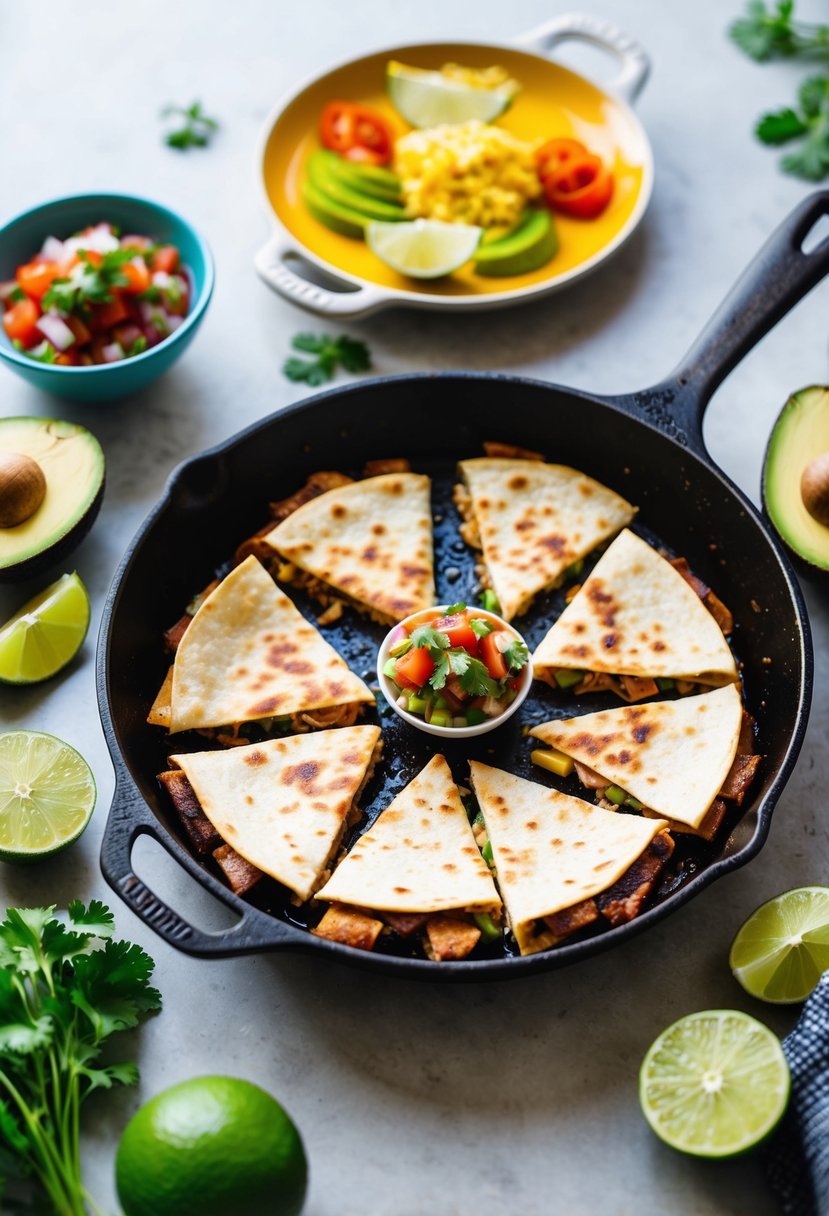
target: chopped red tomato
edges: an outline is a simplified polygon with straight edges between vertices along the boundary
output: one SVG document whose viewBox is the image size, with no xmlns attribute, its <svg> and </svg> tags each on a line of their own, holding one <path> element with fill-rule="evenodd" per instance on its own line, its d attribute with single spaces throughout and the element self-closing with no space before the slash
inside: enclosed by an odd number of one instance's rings
<svg viewBox="0 0 829 1216">
<path fill-rule="evenodd" d="M 495 680 L 500 680 L 507 676 L 507 666 L 497 642 L 502 635 L 502 631 L 490 633 L 480 640 L 480 656 L 490 675 Z"/>
<path fill-rule="evenodd" d="M 177 270 L 180 262 L 180 255 L 178 250 L 175 246 L 169 245 L 164 245 L 157 248 L 151 258 L 151 267 L 152 271 L 162 271 L 171 274 Z"/>
<path fill-rule="evenodd" d="M 16 340 L 29 347 L 39 341 L 41 336 L 36 326 L 40 313 L 37 305 L 33 300 L 26 298 L 13 303 L 6 311 L 3 316 L 3 322 L 6 333 L 11 340 Z"/>
<path fill-rule="evenodd" d="M 394 135 L 391 127 L 379 113 L 370 107 L 344 100 L 335 100 L 327 104 L 323 109 L 320 122 L 320 137 L 324 146 L 350 160 L 376 165 L 385 165 L 391 161 Z"/>
<path fill-rule="evenodd" d="M 147 290 L 151 282 L 151 276 L 150 271 L 144 259 L 138 257 L 133 260 L 125 263 L 119 268 L 128 281 L 124 288 L 127 293 L 138 294 Z"/>
<path fill-rule="evenodd" d="M 596 218 L 607 206 L 613 194 L 614 184 L 613 177 L 600 158 L 586 152 L 582 157 L 574 156 L 570 157 L 556 167 L 551 167 L 541 176 L 545 195 L 551 207 L 560 212 L 582 219 Z"/>
<path fill-rule="evenodd" d="M 535 152 L 535 158 L 539 176 L 543 182 L 548 173 L 562 167 L 574 159 L 583 157 L 588 154 L 588 149 L 578 140 L 567 138 L 556 138 L 548 141 Z"/>
<path fill-rule="evenodd" d="M 91 326 L 94 332 L 98 332 L 109 329 L 120 323 L 129 317 L 129 310 L 122 296 L 116 292 L 112 292 L 113 298 L 109 302 L 93 306 Z"/>
<path fill-rule="evenodd" d="M 417 690 L 421 688 L 431 676 L 434 670 L 434 663 L 427 647 L 413 648 L 395 662 L 395 679 L 400 686 Z"/>
<path fill-rule="evenodd" d="M 56 263 L 43 260 L 36 259 L 17 268 L 16 279 L 19 286 L 26 294 L 39 301 L 49 288 L 55 278 L 60 277 L 61 269 Z"/>
<path fill-rule="evenodd" d="M 434 623 L 433 627 L 438 631 L 447 634 L 451 647 L 462 647 L 474 655 L 478 652 L 478 639 L 468 622 L 468 615 L 464 612 L 438 618 Z"/>
</svg>

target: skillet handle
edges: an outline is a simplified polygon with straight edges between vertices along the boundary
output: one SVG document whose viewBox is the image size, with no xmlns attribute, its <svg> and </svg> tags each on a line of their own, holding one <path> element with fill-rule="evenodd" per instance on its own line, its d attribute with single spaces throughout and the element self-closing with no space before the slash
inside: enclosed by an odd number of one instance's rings
<svg viewBox="0 0 829 1216">
<path fill-rule="evenodd" d="M 714 392 L 736 366 L 777 323 L 829 272 L 829 235 L 804 252 L 803 244 L 817 223 L 829 215 L 829 190 L 814 192 L 799 204 L 773 233 L 743 273 L 674 372 L 666 380 L 651 388 L 614 400 L 649 417 L 658 426 L 705 453 L 702 431 L 703 415 Z"/>
<path fill-rule="evenodd" d="M 512 40 L 514 44 L 528 51 L 547 56 L 560 44 L 567 41 L 580 41 L 616 57 L 620 65 L 617 75 L 601 87 L 632 105 L 649 77 L 650 59 L 640 44 L 611 22 L 591 15 L 579 13 L 567 13 L 559 15 Z"/>
<path fill-rule="evenodd" d="M 280 234 L 274 233 L 267 243 L 259 249 L 254 259 L 255 269 L 264 282 L 284 298 L 320 316 L 353 319 L 363 317 L 387 305 L 389 301 L 388 294 L 369 284 L 355 285 L 344 279 L 344 291 L 331 291 L 303 277 L 286 263 L 286 256 L 299 254 L 292 244 Z"/>
<path fill-rule="evenodd" d="M 118 771 L 115 791 L 102 842 L 100 864 L 105 879 L 137 916 L 151 928 L 168 944 L 186 953 L 199 957 L 223 957 L 263 950 L 296 947 L 290 936 L 290 930 L 272 917 L 242 902 L 215 878 L 203 870 L 185 849 L 159 828 L 157 821 L 140 794 L 124 771 Z M 226 930 L 210 932 L 196 928 L 160 899 L 135 873 L 132 867 L 131 854 L 136 841 L 141 835 L 149 835 L 160 844 L 202 885 L 227 906 L 243 914 L 238 922 Z"/>
</svg>

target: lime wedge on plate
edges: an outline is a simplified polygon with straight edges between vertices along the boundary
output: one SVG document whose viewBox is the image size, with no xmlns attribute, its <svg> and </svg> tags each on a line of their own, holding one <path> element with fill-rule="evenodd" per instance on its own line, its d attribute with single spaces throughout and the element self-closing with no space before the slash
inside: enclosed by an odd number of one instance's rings
<svg viewBox="0 0 829 1216">
<path fill-rule="evenodd" d="M 784 1004 L 803 1002 L 815 988 L 823 972 L 829 968 L 829 887 L 812 886 L 790 890 L 761 905 L 746 921 L 736 935 L 729 956 L 729 964 L 736 979 L 750 995 L 771 1003 Z"/>
<path fill-rule="evenodd" d="M 96 788 L 92 772 L 83 757 L 69 745 L 50 735 L 35 731 L 19 730 L 0 734 L 0 861 L 22 862 L 39 860 L 61 850 L 80 836 L 92 816 L 96 797 Z"/>
<path fill-rule="evenodd" d="M 368 246 L 380 259 L 399 273 L 415 278 L 428 279 L 440 277 L 458 269 L 473 257 L 481 239 L 482 229 L 474 226 L 432 220 L 419 219 L 409 222 L 373 222 L 366 225 L 365 235 Z"/>
<path fill-rule="evenodd" d="M 639 1096 L 643 1113 L 653 1131 L 667 1144 L 682 1152 L 704 1158 L 725 1158 L 741 1154 L 761 1142 L 775 1127 L 786 1109 L 790 1087 L 789 1068 L 778 1037 L 759 1022 L 740 1011 L 714 1010 L 690 1014 L 667 1028 L 654 1042 L 641 1065 Z"/>
<path fill-rule="evenodd" d="M 85 587 L 77 573 L 64 575 L 24 605 L 0 630 L 0 681 L 17 684 L 38 682 L 52 676 L 72 660 L 84 642 L 90 619 L 90 603 Z"/>
<path fill-rule="evenodd" d="M 426 128 L 443 124 L 458 124 L 473 120 L 492 122 L 507 110 L 513 99 L 515 87 L 510 84 L 489 88 L 476 87 L 449 79 L 438 71 L 414 68 L 392 60 L 387 66 L 387 90 L 390 101 L 401 116 L 415 128 Z"/>
</svg>

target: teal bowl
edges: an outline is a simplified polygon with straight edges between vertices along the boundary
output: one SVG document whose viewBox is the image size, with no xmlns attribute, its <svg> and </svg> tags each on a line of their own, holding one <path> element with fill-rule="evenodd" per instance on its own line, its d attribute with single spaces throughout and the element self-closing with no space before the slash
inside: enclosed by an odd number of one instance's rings
<svg viewBox="0 0 829 1216">
<path fill-rule="evenodd" d="M 107 402 L 139 391 L 168 370 L 190 344 L 206 312 L 214 286 L 214 264 L 208 246 L 191 225 L 174 212 L 153 201 L 128 195 L 101 193 L 62 198 L 28 210 L 0 228 L 0 281 L 13 278 L 16 266 L 31 260 L 49 234 L 62 239 L 87 226 L 102 221 L 113 223 L 123 231 L 149 235 L 161 243 L 177 245 L 192 281 L 191 308 L 182 325 L 171 335 L 143 353 L 119 362 L 88 367 L 68 367 L 39 363 L 16 351 L 0 326 L 0 359 L 31 385 L 63 398 L 88 403 Z"/>
</svg>

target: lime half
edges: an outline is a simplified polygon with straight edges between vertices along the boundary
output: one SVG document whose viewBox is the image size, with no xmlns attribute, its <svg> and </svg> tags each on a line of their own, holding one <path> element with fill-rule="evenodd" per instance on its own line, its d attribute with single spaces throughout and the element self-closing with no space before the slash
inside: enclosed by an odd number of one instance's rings
<svg viewBox="0 0 829 1216">
<path fill-rule="evenodd" d="M 823 974 L 829 967 L 829 887 L 811 886 L 787 891 L 760 906 L 740 928 L 731 947 L 729 963 L 735 978 L 750 995 L 771 1003 L 782 1004 L 802 1002 L 811 994 Z"/>
<path fill-rule="evenodd" d="M 653 1131 L 666 1143 L 681 1152 L 705 1158 L 726 1158 L 745 1152 L 761 1142 L 776 1126 L 786 1109 L 790 1087 L 789 1067 L 778 1038 L 758 1021 L 739 1011 L 715 1010 L 691 1014 L 669 1026 L 653 1043 L 641 1066 L 639 1094 L 642 1110 Z"/>
<path fill-rule="evenodd" d="M 26 729 L 0 734 L 0 860 L 8 862 L 35 861 L 60 851 L 80 836 L 92 816 L 96 798 L 95 782 L 88 764 L 75 749 L 51 735 Z"/>
<path fill-rule="evenodd" d="M 409 222 L 372 222 L 367 225 L 365 233 L 368 246 L 384 262 L 400 273 L 415 278 L 428 279 L 440 277 L 458 269 L 472 258 L 478 247 L 482 233 L 482 228 L 469 225 L 449 223 L 434 220 L 419 219 Z"/>
<path fill-rule="evenodd" d="M 476 87 L 449 79 L 439 71 L 417 69 L 392 61 L 387 66 L 387 90 L 390 101 L 401 116 L 415 128 L 426 128 L 443 124 L 458 124 L 473 120 L 492 122 L 505 112 L 513 100 L 515 87 L 509 84 L 492 88 Z"/>
<path fill-rule="evenodd" d="M 0 630 L 0 681 L 18 684 L 38 682 L 52 676 L 70 662 L 82 645 L 89 625 L 90 607 L 87 591 L 77 573 L 64 575 L 24 605 Z"/>
</svg>

